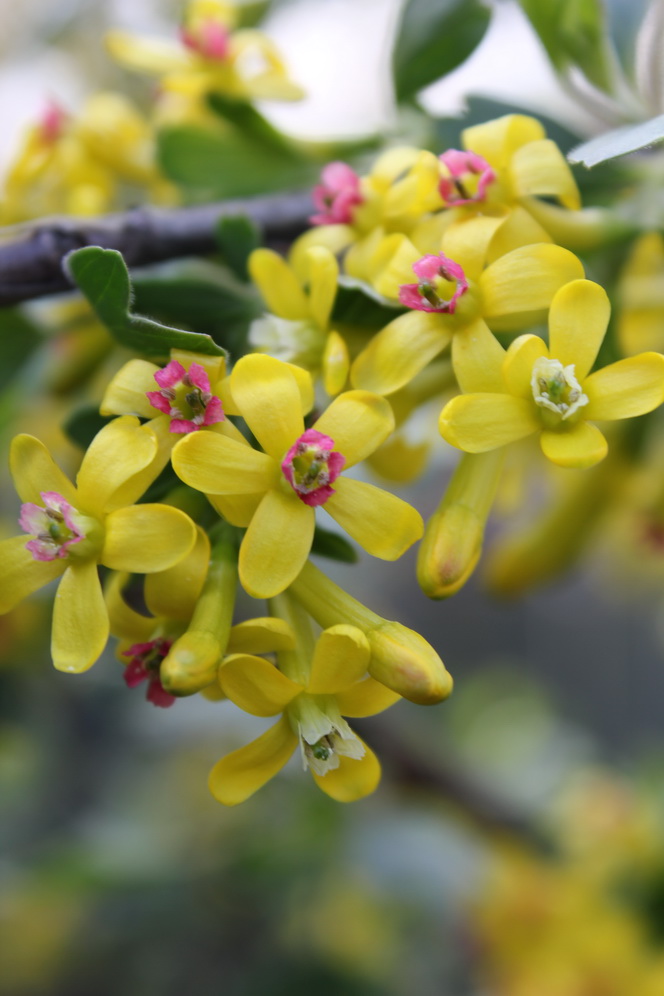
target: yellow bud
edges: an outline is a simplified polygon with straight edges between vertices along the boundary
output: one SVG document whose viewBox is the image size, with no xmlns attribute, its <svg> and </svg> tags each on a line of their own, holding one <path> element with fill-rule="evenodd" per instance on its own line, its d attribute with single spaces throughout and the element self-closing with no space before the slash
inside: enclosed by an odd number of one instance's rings
<svg viewBox="0 0 664 996">
<path fill-rule="evenodd" d="M 187 631 L 175 642 L 161 665 L 160 672 L 161 681 L 165 689 L 172 694 L 182 696 L 193 694 L 203 689 L 215 681 L 223 649 L 218 639 L 208 632 Z"/>
<path fill-rule="evenodd" d="M 374 678 L 412 702 L 425 705 L 438 703 L 450 695 L 454 681 L 439 656 L 432 647 L 421 635 L 397 622 L 383 621 L 381 625 L 366 632 L 371 650 L 370 673 Z"/>
<path fill-rule="evenodd" d="M 481 555 L 484 526 L 473 510 L 460 505 L 436 511 L 427 524 L 423 540 L 419 550 L 417 564 L 417 579 L 424 593 L 430 598 L 439 599 L 451 596 L 461 589 L 472 573 Z"/>
<path fill-rule="evenodd" d="M 417 567 L 418 582 L 427 596 L 438 599 L 451 596 L 464 585 L 472 573 L 481 555 L 484 531 L 503 467 L 503 451 L 499 449 L 479 454 L 464 454 L 459 463 L 437 510 L 428 522 L 418 556 Z"/>
</svg>

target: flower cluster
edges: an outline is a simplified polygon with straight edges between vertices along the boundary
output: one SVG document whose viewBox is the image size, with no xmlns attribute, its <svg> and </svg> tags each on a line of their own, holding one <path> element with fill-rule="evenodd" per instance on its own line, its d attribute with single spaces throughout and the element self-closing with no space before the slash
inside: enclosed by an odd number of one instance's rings
<svg viewBox="0 0 664 996">
<path fill-rule="evenodd" d="M 441 153 L 397 146 L 382 153 L 366 177 L 340 161 L 328 164 L 313 195 L 316 212 L 287 257 L 263 247 L 248 254 L 241 300 L 249 317 L 230 354 L 208 339 L 169 329 L 174 343 L 128 359 L 115 353 L 96 396 L 105 424 L 90 440 L 73 485 L 34 436 L 22 434 L 12 444 L 11 471 L 23 505 L 18 516 L 23 535 L 3 541 L 0 610 L 7 612 L 35 590 L 59 577 L 53 621 L 52 660 L 61 671 L 82 672 L 100 657 L 111 632 L 129 689 L 142 684 L 151 704 L 170 708 L 182 695 L 229 701 L 253 717 L 277 717 L 273 726 L 217 762 L 210 775 L 211 794 L 229 806 L 245 800 L 277 773 L 297 751 L 320 789 L 341 802 L 361 798 L 375 789 L 381 776 L 378 758 L 347 721 L 380 713 L 403 697 L 421 705 L 439 702 L 451 692 L 451 679 L 437 652 L 418 634 L 362 605 L 310 562 L 311 553 L 326 553 L 325 516 L 332 520 L 336 545 L 393 563 L 422 538 L 417 564 L 417 581 L 431 598 L 450 597 L 464 585 L 480 560 L 486 523 L 509 470 L 566 473 L 575 516 L 555 516 L 534 547 L 540 567 L 563 557 L 555 530 L 592 513 L 592 500 L 579 501 L 579 488 L 597 496 L 623 450 L 619 422 L 654 411 L 664 400 L 664 357 L 655 327 L 659 301 L 639 297 L 653 269 L 662 268 L 661 240 L 643 241 L 623 276 L 617 342 L 610 331 L 611 301 L 602 285 L 588 278 L 573 238 L 579 227 L 588 235 L 575 181 L 560 151 L 532 118 L 512 114 L 465 130 L 460 148 Z M 196 102 L 210 93 L 240 100 L 297 96 L 271 46 L 253 31 L 236 30 L 227 5 L 204 0 L 189 5 L 179 43 L 167 47 L 113 34 L 109 46 L 124 63 L 159 74 L 163 90 Z M 463 451 L 439 506 L 426 524 L 412 503 L 364 478 L 374 469 L 389 480 L 406 481 L 424 469 L 428 454 L 449 446 Z M 54 107 L 35 136 L 23 173 L 36 169 L 37 145 L 57 157 L 60 143 L 84 140 Z M 511 551 L 493 559 L 490 573 L 505 590 L 516 590 L 533 578 L 532 555 Z M 438 432 L 436 446 L 409 443 L 405 423 L 435 403 Z M 235 620 L 237 588 L 266 604 L 253 619 Z M 115 150 L 117 162 L 144 137 L 138 126 Z M 80 196 L 82 173 L 72 181 Z"/>
</svg>

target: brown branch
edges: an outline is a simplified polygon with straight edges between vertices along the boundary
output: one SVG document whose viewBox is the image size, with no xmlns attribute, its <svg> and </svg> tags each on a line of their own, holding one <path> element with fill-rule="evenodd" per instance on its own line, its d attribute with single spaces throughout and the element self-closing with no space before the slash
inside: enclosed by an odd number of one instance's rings
<svg viewBox="0 0 664 996">
<path fill-rule="evenodd" d="M 438 755 L 431 759 L 412 747 L 405 736 L 397 729 L 378 718 L 370 721 L 353 721 L 353 726 L 376 752 L 385 768 L 388 781 L 406 791 L 424 793 L 430 800 L 437 800 L 450 806 L 461 817 L 470 821 L 476 828 L 485 833 L 504 835 L 517 838 L 521 843 L 549 854 L 555 849 L 552 842 L 532 820 L 528 814 L 474 779 L 459 759 L 444 763 Z"/>
<path fill-rule="evenodd" d="M 313 206 L 309 194 L 291 193 L 274 195 L 175 209 L 140 208 L 92 219 L 57 217 L 7 228 L 0 232 L 0 307 L 71 289 L 71 284 L 62 270 L 62 259 L 72 250 L 90 245 L 120 250 L 130 268 L 171 259 L 214 252 L 216 248 L 215 229 L 220 218 L 245 215 L 258 226 L 266 244 L 291 241 L 306 228 Z"/>
</svg>

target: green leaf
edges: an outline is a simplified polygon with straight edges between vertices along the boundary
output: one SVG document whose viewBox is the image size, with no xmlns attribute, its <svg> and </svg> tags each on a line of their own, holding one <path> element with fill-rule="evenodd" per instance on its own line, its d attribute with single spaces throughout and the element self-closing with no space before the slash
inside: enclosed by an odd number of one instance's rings
<svg viewBox="0 0 664 996">
<path fill-rule="evenodd" d="M 38 328 L 18 308 L 0 308 L 0 390 L 9 385 L 20 369 L 43 340 Z"/>
<path fill-rule="evenodd" d="M 219 221 L 216 232 L 218 244 L 224 261 L 232 271 L 241 280 L 246 282 L 249 278 L 247 264 L 250 254 L 260 245 L 260 234 L 255 224 L 247 216 L 240 215 L 233 217 L 225 217 Z"/>
<path fill-rule="evenodd" d="M 262 303 L 253 288 L 240 283 L 229 271 L 207 260 L 188 260 L 175 262 L 142 271 L 133 281 L 135 307 L 142 312 L 148 313 L 161 322 L 175 324 L 191 331 L 211 334 L 214 340 L 234 354 L 245 352 L 246 338 L 251 321 L 263 313 Z"/>
<path fill-rule="evenodd" d="M 564 71 L 570 64 L 579 67 L 590 81 L 601 89 L 610 92 L 612 87 L 612 74 L 610 66 L 609 44 L 603 0 L 519 0 L 520 5 L 528 17 L 546 50 L 552 65 L 559 71 Z"/>
<path fill-rule="evenodd" d="M 625 126 L 606 133 L 576 147 L 569 152 L 568 158 L 571 163 L 581 163 L 589 168 L 604 162 L 661 142 L 664 138 L 664 115 L 659 115 L 649 120 L 635 125 Z"/>
<path fill-rule="evenodd" d="M 346 563 L 356 563 L 358 559 L 357 551 L 347 539 L 339 534 L 324 529 L 316 525 L 311 552 L 328 558 Z"/>
<path fill-rule="evenodd" d="M 490 10 L 477 0 L 408 0 L 403 10 L 392 61 L 396 96 L 398 101 L 405 101 L 414 97 L 417 92 L 450 72 L 466 60 L 483 38 L 491 17 Z"/>
<path fill-rule="evenodd" d="M 166 356 L 171 348 L 177 347 L 211 355 L 221 355 L 225 351 L 208 335 L 193 333 L 166 326 L 147 318 L 130 312 L 131 294 L 131 285 L 128 271 L 121 253 L 115 250 L 91 246 L 69 252 L 64 262 L 65 270 L 87 298 L 100 320 L 121 344 L 137 352 L 147 355 Z"/>
<path fill-rule="evenodd" d="M 299 160 L 301 157 L 294 142 L 269 123 L 265 117 L 248 101 L 229 98 L 219 93 L 212 92 L 207 95 L 207 102 L 213 111 L 226 121 L 235 126 L 243 137 L 252 141 L 258 146 L 262 146 L 264 151 L 268 149 L 272 152 L 288 159 Z"/>
<path fill-rule="evenodd" d="M 232 131 L 222 133 L 199 127 L 182 125 L 165 128 L 158 132 L 158 158 L 161 166 L 169 178 L 183 187 L 198 200 L 227 199 L 311 185 L 318 179 L 319 165 L 310 161 L 280 154 L 275 150 Z"/>
<path fill-rule="evenodd" d="M 382 328 L 404 310 L 402 306 L 381 295 L 363 281 L 341 274 L 338 280 L 338 289 L 332 315 L 334 323 L 351 325 L 374 331 Z"/>
<path fill-rule="evenodd" d="M 112 420 L 115 416 L 101 416 L 98 405 L 84 405 L 74 410 L 66 419 L 63 425 L 63 430 L 72 443 L 86 451 L 92 440 L 101 429 Z"/>
</svg>

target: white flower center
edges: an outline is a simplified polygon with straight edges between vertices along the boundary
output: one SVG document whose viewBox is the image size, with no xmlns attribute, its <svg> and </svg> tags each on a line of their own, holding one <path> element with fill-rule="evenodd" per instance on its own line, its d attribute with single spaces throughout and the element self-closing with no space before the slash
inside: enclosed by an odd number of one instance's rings
<svg viewBox="0 0 664 996">
<path fill-rule="evenodd" d="M 570 364 L 564 367 L 559 360 L 541 357 L 534 363 L 531 379 L 531 386 L 535 403 L 540 406 L 559 415 L 562 420 L 567 420 L 582 407 L 588 404 L 589 398 L 584 394 L 575 374 L 575 364 Z"/>
<path fill-rule="evenodd" d="M 304 769 L 309 768 L 317 775 L 324 776 L 327 772 L 339 768 L 341 755 L 360 760 L 365 754 L 364 745 L 341 716 L 333 696 L 315 696 L 302 695 L 297 698 L 296 717 L 297 727 Z"/>
</svg>

